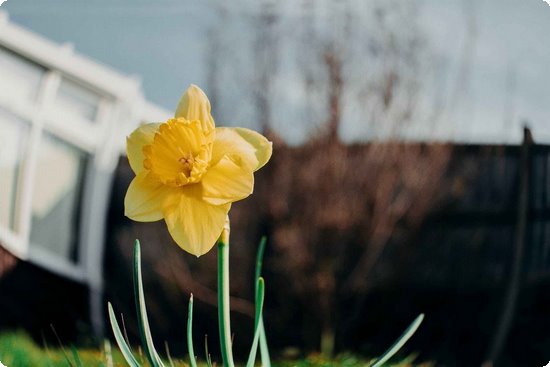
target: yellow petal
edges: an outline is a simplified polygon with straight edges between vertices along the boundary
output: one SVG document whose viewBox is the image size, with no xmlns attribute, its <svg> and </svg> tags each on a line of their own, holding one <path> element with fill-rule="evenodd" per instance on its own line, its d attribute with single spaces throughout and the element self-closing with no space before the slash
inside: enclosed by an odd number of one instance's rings
<svg viewBox="0 0 550 367">
<path fill-rule="evenodd" d="M 226 155 L 213 166 L 209 168 L 201 182 L 203 190 L 202 195 L 204 200 L 213 205 L 220 205 L 244 199 L 252 193 L 254 184 L 254 177 L 252 171 L 241 162 L 238 156 Z"/>
<path fill-rule="evenodd" d="M 149 123 L 139 127 L 130 134 L 127 138 L 127 154 L 130 165 L 136 175 L 144 169 L 143 164 L 144 157 L 143 150 L 143 146 L 151 144 L 160 125 L 160 123 Z"/>
<path fill-rule="evenodd" d="M 206 134 L 215 128 L 214 120 L 211 114 L 211 105 L 205 93 L 196 85 L 191 85 L 182 96 L 180 100 L 175 113 L 175 117 L 183 117 L 189 120 L 200 120 L 202 128 Z"/>
<path fill-rule="evenodd" d="M 268 141 L 267 138 L 260 134 L 255 131 L 249 129 L 237 127 L 233 129 L 245 140 L 254 147 L 256 157 L 258 161 L 258 165 L 256 166 L 255 170 L 257 170 L 264 166 L 269 160 L 272 154 L 272 142 Z"/>
<path fill-rule="evenodd" d="M 197 256 L 203 255 L 207 252 L 214 246 L 222 231 L 227 214 L 229 211 L 231 204 L 221 205 L 217 206 L 209 204 L 201 199 L 200 189 L 200 185 L 191 185 L 185 187 L 177 205 L 171 206 L 166 209 L 164 214 L 166 223 L 169 231 L 173 239 L 181 248 L 190 253 Z"/>
<path fill-rule="evenodd" d="M 226 155 L 236 155 L 240 157 L 248 168 L 255 171 L 265 165 L 270 158 L 272 153 L 272 143 L 262 135 L 254 131 L 244 128 L 216 128 L 216 136 L 213 147 L 212 158 L 212 163 L 215 164 Z"/>
<path fill-rule="evenodd" d="M 157 221 L 163 218 L 163 208 L 169 205 L 173 201 L 178 199 L 178 192 L 176 188 L 172 188 L 165 185 L 156 180 L 146 171 L 142 171 L 131 182 L 125 197 L 125 215 L 132 220 L 143 222 L 148 222 Z"/>
</svg>

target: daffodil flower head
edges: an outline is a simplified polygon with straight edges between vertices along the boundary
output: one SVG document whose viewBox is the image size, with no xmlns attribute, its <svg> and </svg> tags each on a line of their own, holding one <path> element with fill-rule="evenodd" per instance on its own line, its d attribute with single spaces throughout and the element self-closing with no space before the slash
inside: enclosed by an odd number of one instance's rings
<svg viewBox="0 0 550 367">
<path fill-rule="evenodd" d="M 136 176 L 130 184 L 125 199 L 125 216 L 140 222 L 150 222 L 164 219 L 172 237 L 179 246 L 190 253 L 199 256 L 211 249 L 222 232 L 232 202 L 244 199 L 252 193 L 254 184 L 253 173 L 267 163 L 272 154 L 272 144 L 262 135 L 249 129 L 215 127 L 208 98 L 198 86 L 191 85 L 183 95 L 176 110 L 175 117 L 163 123 L 150 123 L 137 128 L 127 139 L 127 153 L 130 165 Z"/>
</svg>

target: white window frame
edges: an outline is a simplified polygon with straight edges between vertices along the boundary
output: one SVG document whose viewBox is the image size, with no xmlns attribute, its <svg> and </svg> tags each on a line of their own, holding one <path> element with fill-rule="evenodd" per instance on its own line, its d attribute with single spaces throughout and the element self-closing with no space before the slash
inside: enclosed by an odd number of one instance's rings
<svg viewBox="0 0 550 367">
<path fill-rule="evenodd" d="M 95 162 L 99 152 L 104 150 L 106 144 L 101 144 L 109 121 L 112 117 L 114 110 L 114 98 L 106 93 L 102 93 L 57 71 L 45 69 L 35 103 L 31 106 L 28 100 L 13 104 L 0 101 L 3 107 L 16 116 L 29 122 L 29 132 L 24 157 L 21 163 L 21 169 L 14 214 L 15 232 L 0 225 L 0 238 L 7 249 L 21 259 L 30 261 L 53 272 L 79 282 L 86 282 L 90 279 L 89 270 L 93 268 L 87 260 L 89 253 L 86 237 L 84 229 L 94 213 L 86 216 L 97 194 L 88 181 L 96 174 L 97 166 Z M 31 246 L 30 236 L 31 230 L 33 193 L 40 142 L 46 134 L 49 134 L 83 151 L 87 156 L 87 164 L 83 179 L 79 184 L 84 184 L 79 208 L 80 220 L 78 224 L 77 255 L 76 261 L 54 254 L 34 242 Z M 71 116 L 71 123 L 67 124 L 67 115 L 52 107 L 62 78 L 66 78 L 80 86 L 90 89 L 101 97 L 95 122 L 91 122 Z M 23 55 L 16 55 L 24 59 Z"/>
<path fill-rule="evenodd" d="M 125 137 L 141 122 L 163 121 L 172 114 L 146 101 L 141 91 L 141 83 L 138 78 L 122 75 L 106 67 L 74 53 L 71 45 L 60 45 L 53 43 L 10 22 L 7 13 L 0 11 L 0 47 L 43 68 L 45 72 L 34 104 L 4 96 L 11 101 L 0 100 L 2 107 L 29 123 L 30 127 L 25 156 L 21 164 L 21 184 L 18 188 L 14 221 L 16 232 L 0 225 L 0 241 L 5 248 L 20 259 L 30 261 L 58 274 L 87 285 L 90 296 L 90 316 L 96 335 L 101 336 L 103 332 L 103 260 L 106 218 L 113 174 L 120 156 L 125 154 Z M 75 263 L 29 244 L 32 215 L 32 196 L 38 144 L 45 131 L 83 150 L 89 155 L 84 176 L 78 230 L 77 250 L 78 256 Z M 68 124 L 53 106 L 55 94 L 62 78 L 66 78 L 97 93 L 102 97 L 94 123 L 71 117 L 72 124 Z"/>
</svg>

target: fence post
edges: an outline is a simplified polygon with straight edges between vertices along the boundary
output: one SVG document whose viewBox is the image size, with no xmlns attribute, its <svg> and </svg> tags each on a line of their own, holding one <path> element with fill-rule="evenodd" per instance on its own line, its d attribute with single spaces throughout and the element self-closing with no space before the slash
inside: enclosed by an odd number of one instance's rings
<svg viewBox="0 0 550 367">
<path fill-rule="evenodd" d="M 532 136 L 530 130 L 524 126 L 524 132 L 523 141 L 520 154 L 520 163 L 518 168 L 519 174 L 519 192 L 517 212 L 517 218 L 510 278 L 506 291 L 500 316 L 496 331 L 494 335 L 486 358 L 481 367 L 492 367 L 498 359 L 501 353 L 512 325 L 518 296 L 521 288 L 521 281 L 526 243 L 527 222 L 529 210 L 530 175 L 531 165 L 531 146 L 533 142 Z"/>
</svg>

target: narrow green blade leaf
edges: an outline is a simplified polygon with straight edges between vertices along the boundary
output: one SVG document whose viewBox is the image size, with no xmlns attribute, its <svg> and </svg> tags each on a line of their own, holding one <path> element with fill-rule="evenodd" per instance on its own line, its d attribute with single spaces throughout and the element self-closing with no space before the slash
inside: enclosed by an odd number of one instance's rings
<svg viewBox="0 0 550 367">
<path fill-rule="evenodd" d="M 78 354 L 76 347 L 73 345 L 71 348 L 73 357 L 75 361 L 77 367 L 83 367 L 82 362 Z"/>
<path fill-rule="evenodd" d="M 68 356 L 59 337 L 53 324 L 50 324 L 50 327 L 56 338 L 59 344 L 60 349 L 65 359 L 69 365 L 70 367 L 74 367 L 72 362 Z"/>
<path fill-rule="evenodd" d="M 205 353 L 207 365 L 208 367 L 212 367 L 211 356 L 209 352 L 208 345 L 208 338 L 206 334 L 205 336 Z"/>
<path fill-rule="evenodd" d="M 371 367 L 380 367 L 402 348 L 405 343 L 411 338 L 418 328 L 422 322 L 424 318 L 424 314 L 420 314 L 409 326 L 404 332 L 396 341 Z"/>
<path fill-rule="evenodd" d="M 264 367 L 271 367 L 269 350 L 267 342 L 265 329 L 263 319 L 263 315 L 260 319 L 260 325 L 259 323 L 260 333 L 260 350 L 262 365 Z"/>
<path fill-rule="evenodd" d="M 111 344 L 109 340 L 110 339 L 105 338 L 104 341 L 104 345 L 103 349 L 105 354 L 106 366 L 109 367 L 113 367 L 113 358 Z"/>
<path fill-rule="evenodd" d="M 189 358 L 190 358 L 190 363 L 191 367 L 197 367 L 197 364 L 194 351 L 192 333 L 193 311 L 193 295 L 191 294 L 189 301 L 188 310 L 187 333 L 187 342 Z"/>
<path fill-rule="evenodd" d="M 256 357 L 260 335 L 260 322 L 263 309 L 265 286 L 263 278 L 260 277 L 257 282 L 256 291 L 257 289 L 256 300 L 255 325 L 255 330 L 253 342 L 250 352 L 247 364 L 245 365 L 248 367 L 253 367 L 256 359 Z"/>
<path fill-rule="evenodd" d="M 139 240 L 136 240 L 134 250 L 134 294 L 138 317 L 138 321 L 142 343 L 145 353 L 152 367 L 164 367 L 162 361 L 158 355 L 154 346 L 151 334 L 146 310 L 145 299 L 143 288 L 141 266 L 141 256 Z"/>
<path fill-rule="evenodd" d="M 111 325 L 115 338 L 120 350 L 128 364 L 132 367 L 140 367 L 137 361 L 133 355 L 129 347 L 124 338 L 117 321 L 111 304 L 109 301 L 108 305 L 108 309 L 109 317 Z"/>
<path fill-rule="evenodd" d="M 258 280 L 261 276 L 263 262 L 263 258 L 265 250 L 266 244 L 266 238 L 267 237 L 263 236 L 260 241 L 257 254 L 255 272 L 255 288 L 256 294 L 257 292 L 258 284 Z M 256 295 L 255 293 L 255 298 L 257 295 L 257 294 Z"/>
<path fill-rule="evenodd" d="M 175 365 L 171 356 L 171 355 L 167 341 L 165 341 L 165 350 L 170 366 L 171 367 L 175 367 Z"/>
<path fill-rule="evenodd" d="M 271 367 L 269 350 L 268 346 L 267 341 L 263 319 L 263 314 L 262 314 L 259 321 L 260 333 L 260 350 L 262 365 L 264 367 Z M 257 255 L 255 273 L 255 297 L 257 297 L 257 286 L 259 278 L 261 277 L 263 260 L 264 255 L 267 241 L 266 236 L 263 236 L 260 241 Z"/>
</svg>

